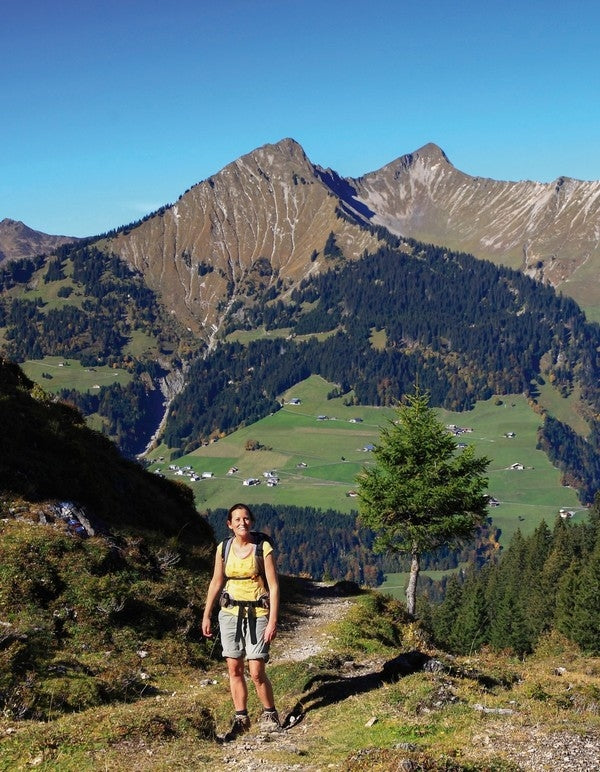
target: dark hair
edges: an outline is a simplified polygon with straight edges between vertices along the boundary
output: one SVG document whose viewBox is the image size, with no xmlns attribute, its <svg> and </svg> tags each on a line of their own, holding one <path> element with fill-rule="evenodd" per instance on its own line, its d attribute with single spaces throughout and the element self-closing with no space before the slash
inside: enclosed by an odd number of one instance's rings
<svg viewBox="0 0 600 772">
<path fill-rule="evenodd" d="M 234 511 L 238 509 L 242 509 L 246 511 L 252 523 L 254 523 L 255 519 L 253 514 L 248 505 L 241 503 L 235 503 L 228 511 L 227 518 L 227 522 L 231 523 L 232 519 L 232 515 Z"/>
</svg>

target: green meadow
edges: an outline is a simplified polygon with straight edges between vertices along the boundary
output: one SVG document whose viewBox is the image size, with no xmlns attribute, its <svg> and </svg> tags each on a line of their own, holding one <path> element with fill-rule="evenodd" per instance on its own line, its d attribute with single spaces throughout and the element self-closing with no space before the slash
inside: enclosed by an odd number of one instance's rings
<svg viewBox="0 0 600 772">
<path fill-rule="evenodd" d="M 84 367 L 76 360 L 53 356 L 48 356 L 41 360 L 30 360 L 23 363 L 21 367 L 27 376 L 33 381 L 41 385 L 46 392 L 57 393 L 63 388 L 76 390 L 80 392 L 95 392 L 102 386 L 108 386 L 115 382 L 125 385 L 131 380 L 131 375 L 123 369 L 113 368 L 109 366 L 95 367 Z"/>
<path fill-rule="evenodd" d="M 222 507 L 227 508 L 237 501 L 330 508 L 349 513 L 358 509 L 358 499 L 348 494 L 356 488 L 356 475 L 373 461 L 368 446 L 377 443 L 381 427 L 394 418 L 394 409 L 344 405 L 342 398 L 326 399 L 332 385 L 318 376 L 312 376 L 283 395 L 286 404 L 280 411 L 172 462 L 180 467 L 189 466 L 198 474 L 213 473 L 211 478 L 190 482 L 200 511 Z M 489 456 L 489 493 L 501 503 L 490 509 L 490 515 L 501 530 L 501 542 L 507 544 L 516 529 L 529 534 L 544 518 L 551 526 L 562 506 L 575 511 L 578 518 L 585 517 L 585 509 L 579 504 L 575 491 L 561 485 L 559 472 L 536 446 L 540 418 L 521 395 L 481 401 L 472 411 L 465 413 L 437 412 L 443 424 L 453 424 L 470 430 L 457 437 L 457 443 L 473 444 L 478 454 Z M 152 467 L 171 477 L 167 449 L 159 447 L 151 453 Z M 273 470 L 281 480 L 276 487 L 267 487 L 264 472 Z M 242 480 L 258 477 L 260 484 L 246 487 Z M 246 450 L 249 439 L 259 443 L 260 450 Z M 292 398 L 300 399 L 300 405 L 289 404 Z M 511 469 L 514 464 L 522 465 L 523 469 Z M 358 424 L 349 419 L 363 419 Z M 231 467 L 239 470 L 229 475 Z"/>
</svg>

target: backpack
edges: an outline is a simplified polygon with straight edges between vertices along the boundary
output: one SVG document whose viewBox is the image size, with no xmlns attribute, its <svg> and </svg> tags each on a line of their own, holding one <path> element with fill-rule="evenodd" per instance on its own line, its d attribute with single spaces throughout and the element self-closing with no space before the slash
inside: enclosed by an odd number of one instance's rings
<svg viewBox="0 0 600 772">
<path fill-rule="evenodd" d="M 270 536 L 266 533 L 253 531 L 251 534 L 252 541 L 256 546 L 255 555 L 258 571 L 266 582 L 266 578 L 264 568 L 264 543 L 267 542 L 272 546 L 272 541 Z M 230 550 L 235 536 L 231 536 L 222 542 L 221 554 L 223 562 L 223 568 L 225 569 Z M 242 578 L 252 579 L 253 575 L 246 577 L 236 577 L 236 579 L 244 579 Z M 225 578 L 228 579 L 227 575 L 225 573 Z"/>
</svg>

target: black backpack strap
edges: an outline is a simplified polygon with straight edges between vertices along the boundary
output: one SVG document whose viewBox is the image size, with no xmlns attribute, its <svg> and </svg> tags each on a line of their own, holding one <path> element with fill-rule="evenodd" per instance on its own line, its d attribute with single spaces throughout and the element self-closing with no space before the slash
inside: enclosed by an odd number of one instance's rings
<svg viewBox="0 0 600 772">
<path fill-rule="evenodd" d="M 226 566 L 227 560 L 232 544 L 234 536 L 231 536 L 224 540 L 223 541 L 221 547 L 221 555 L 224 567 Z"/>
</svg>

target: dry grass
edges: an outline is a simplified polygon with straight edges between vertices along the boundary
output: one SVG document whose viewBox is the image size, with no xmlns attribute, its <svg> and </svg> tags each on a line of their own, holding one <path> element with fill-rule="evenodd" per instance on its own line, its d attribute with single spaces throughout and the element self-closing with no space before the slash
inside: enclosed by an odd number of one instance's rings
<svg viewBox="0 0 600 772">
<path fill-rule="evenodd" d="M 113 770 L 117 772 L 155 770 L 227 769 L 312 770 L 396 770 L 403 759 L 415 770 L 476 770 L 494 772 L 535 768 L 526 766 L 528 749 L 535 746 L 545 752 L 558 737 L 583 738 L 600 748 L 600 659 L 587 658 L 559 637 L 548 637 L 536 654 L 524 662 L 488 652 L 469 658 L 454 658 L 428 649 L 414 627 L 401 627 L 402 645 L 393 648 L 379 641 L 383 626 L 365 629 L 364 596 L 359 596 L 349 605 L 358 633 L 354 642 L 337 622 L 318 626 L 319 634 L 327 633 L 330 650 L 300 662 L 276 661 L 269 666 L 282 714 L 289 712 L 299 700 L 306 711 L 294 729 L 267 741 L 256 728 L 238 742 L 224 746 L 216 742 L 216 732 L 226 728 L 231 711 L 224 665 L 218 662 L 206 673 L 187 668 L 163 669 L 152 674 L 156 694 L 131 703 L 92 709 L 45 723 L 0 721 L 0 769 L 7 770 Z M 408 654 L 408 641 L 420 644 L 420 655 L 431 664 L 403 673 L 397 669 L 399 653 Z M 253 694 L 248 708 L 255 718 L 260 710 Z M 372 634 L 367 652 L 363 643 Z M 560 759 L 552 769 L 562 770 Z"/>
</svg>

